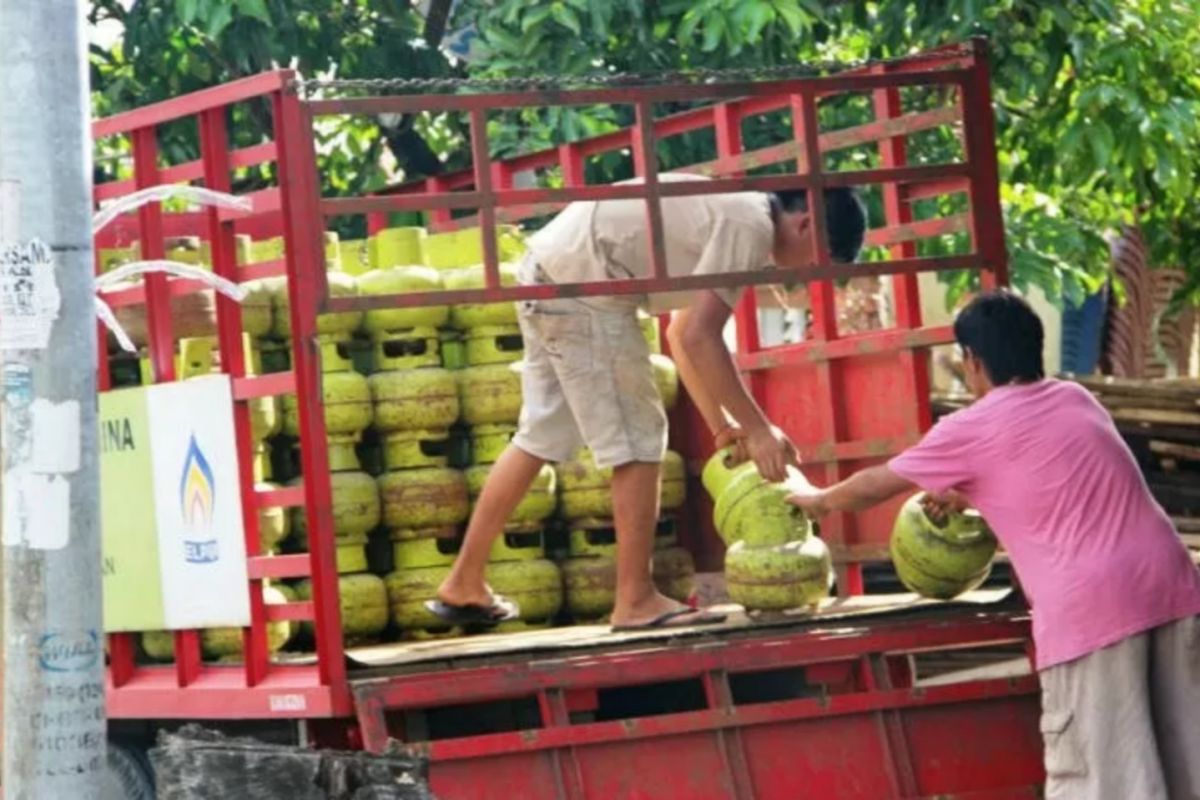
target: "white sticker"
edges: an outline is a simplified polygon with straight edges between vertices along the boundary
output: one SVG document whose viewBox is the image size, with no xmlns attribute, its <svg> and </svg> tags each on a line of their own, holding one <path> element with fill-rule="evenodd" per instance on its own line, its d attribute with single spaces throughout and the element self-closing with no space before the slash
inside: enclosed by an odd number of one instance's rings
<svg viewBox="0 0 1200 800">
<path fill-rule="evenodd" d="M 37 239 L 24 244 L 0 244 L 0 321 L 0 351 L 41 350 L 47 347 L 52 326 L 59 314 L 61 299 L 55 279 L 53 255 L 49 246 Z"/>
<path fill-rule="evenodd" d="M 81 435 L 80 406 L 76 400 L 57 403 L 39 398 L 31 404 L 33 445 L 31 470 L 35 473 L 48 474 L 77 472 L 80 467 Z"/>
<path fill-rule="evenodd" d="M 4 476 L 3 543 L 7 546 L 25 546 L 39 550 L 58 550 L 67 546 L 70 533 L 70 482 L 59 475 L 40 475 L 23 469 L 7 471 Z"/>
<path fill-rule="evenodd" d="M 271 712 L 301 712 L 306 711 L 307 707 L 306 696 L 298 694 L 269 695 L 269 707 Z"/>
</svg>

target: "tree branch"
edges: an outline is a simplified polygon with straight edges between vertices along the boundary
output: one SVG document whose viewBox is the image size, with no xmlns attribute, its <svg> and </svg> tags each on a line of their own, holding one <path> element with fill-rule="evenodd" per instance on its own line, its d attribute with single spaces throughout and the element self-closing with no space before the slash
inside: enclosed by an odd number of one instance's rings
<svg viewBox="0 0 1200 800">
<path fill-rule="evenodd" d="M 384 136 L 391 151 L 404 171 L 407 180 L 437 175 L 444 171 L 444 164 L 420 134 L 410 126 L 406 127 L 402 126 L 392 130 L 384 129 Z"/>
<path fill-rule="evenodd" d="M 424 40 L 429 47 L 436 49 L 440 44 L 445 35 L 449 19 L 450 11 L 454 0 L 432 0 L 429 10 L 425 18 Z"/>
</svg>

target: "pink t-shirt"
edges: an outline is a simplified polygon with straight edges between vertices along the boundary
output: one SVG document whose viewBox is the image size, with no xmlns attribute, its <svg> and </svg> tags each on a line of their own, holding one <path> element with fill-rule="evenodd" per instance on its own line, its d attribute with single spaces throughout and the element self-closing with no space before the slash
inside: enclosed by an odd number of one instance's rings
<svg viewBox="0 0 1200 800">
<path fill-rule="evenodd" d="M 1135 461 L 1103 407 L 1083 388 L 1071 382 L 1044 380 L 1032 384 L 998 387 L 969 407 L 942 419 L 917 445 L 890 461 L 891 471 L 929 492 L 960 491 L 986 519 L 1010 556 L 1032 608 L 1033 632 L 1039 670 L 1073 660 L 1123 639 L 1177 619 L 1200 614 L 1200 574 L 1165 513 L 1151 495 Z"/>
</svg>

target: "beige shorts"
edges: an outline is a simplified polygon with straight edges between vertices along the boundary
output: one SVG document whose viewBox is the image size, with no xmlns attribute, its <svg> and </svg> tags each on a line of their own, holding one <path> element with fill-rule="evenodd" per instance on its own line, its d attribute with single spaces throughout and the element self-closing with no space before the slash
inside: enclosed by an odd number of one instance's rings
<svg viewBox="0 0 1200 800">
<path fill-rule="evenodd" d="M 1200 617 L 1187 617 L 1127 638 L 1077 660 L 1047 668 L 1039 673 L 1043 694 L 1041 726 L 1047 777 L 1044 796 L 1049 800 L 1181 800 L 1200 797 Z"/>
<path fill-rule="evenodd" d="M 514 445 L 528 453 L 551 462 L 569 461 L 582 445 L 589 447 L 598 467 L 613 467 L 636 462 L 661 463 L 666 448 L 667 421 L 649 358 L 649 348 L 636 319 L 636 309 L 601 310 L 571 298 L 545 301 L 522 301 L 517 305 L 526 359 L 522 375 L 523 404 Z"/>
</svg>

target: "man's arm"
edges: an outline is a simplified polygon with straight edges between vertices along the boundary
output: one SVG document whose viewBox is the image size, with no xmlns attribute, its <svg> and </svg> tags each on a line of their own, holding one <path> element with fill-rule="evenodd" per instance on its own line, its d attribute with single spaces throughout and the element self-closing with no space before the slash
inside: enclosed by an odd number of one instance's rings
<svg viewBox="0 0 1200 800">
<path fill-rule="evenodd" d="M 681 379 L 687 389 L 689 396 L 704 420 L 712 435 L 716 436 L 730 423 L 721 406 L 713 396 L 705 382 L 700 377 L 682 341 L 682 332 L 688 323 L 689 309 L 683 309 L 675 313 L 666 333 L 672 356 Z"/>
<path fill-rule="evenodd" d="M 679 358 L 680 375 L 708 424 L 718 430 L 725 424 L 721 409 L 726 410 L 745 431 L 769 427 L 766 417 L 750 395 L 737 370 L 730 352 L 723 339 L 723 332 L 732 310 L 714 291 L 701 291 L 692 307 L 676 314 L 667 331 L 673 354 Z"/>
<path fill-rule="evenodd" d="M 973 454 L 977 449 L 977 429 L 968 410 L 944 417 L 915 445 L 885 464 L 865 470 L 828 489 L 819 489 L 809 486 L 796 486 L 789 501 L 816 517 L 835 511 L 858 511 L 879 504 L 899 494 L 922 488 L 929 496 L 926 508 L 938 517 L 962 508 L 968 504 L 968 488 L 975 479 L 976 471 Z"/>
<path fill-rule="evenodd" d="M 805 510 L 811 517 L 818 518 L 833 512 L 859 511 L 875 506 L 900 494 L 914 491 L 917 487 L 909 481 L 893 472 L 885 464 L 858 472 L 850 478 L 827 489 L 799 486 L 787 501 Z"/>
<path fill-rule="evenodd" d="M 724 426 L 722 410 L 727 411 L 746 436 L 746 450 L 766 480 L 774 482 L 782 481 L 786 476 L 786 465 L 796 463 L 795 448 L 788 439 L 772 427 L 742 381 L 731 354 L 724 341 L 723 331 L 732 311 L 719 295 L 711 291 L 701 291 L 690 309 L 676 315 L 668 329 L 668 336 L 673 352 L 680 361 L 680 375 L 709 426 L 719 429 Z"/>
</svg>

